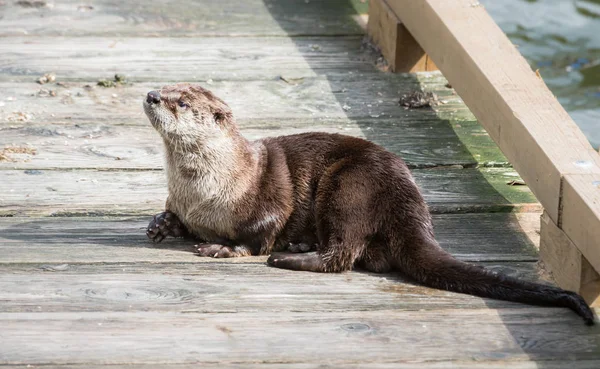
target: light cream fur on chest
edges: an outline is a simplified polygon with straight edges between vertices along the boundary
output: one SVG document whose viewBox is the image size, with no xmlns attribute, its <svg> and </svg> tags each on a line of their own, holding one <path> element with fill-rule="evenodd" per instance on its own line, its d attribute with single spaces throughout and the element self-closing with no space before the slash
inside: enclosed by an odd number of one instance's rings
<svg viewBox="0 0 600 369">
<path fill-rule="evenodd" d="M 236 191 L 231 182 L 231 176 L 226 173 L 227 167 L 222 167 L 215 172 L 214 168 L 202 170 L 210 161 L 190 155 L 184 158 L 177 158 L 177 165 L 167 157 L 167 170 L 169 194 L 167 205 L 182 221 L 187 228 L 199 236 L 203 236 L 202 230 L 208 229 L 222 237 L 231 238 L 235 236 L 232 212 Z M 190 176 L 191 170 L 195 170 L 195 176 Z M 181 163 L 186 163 L 182 168 Z"/>
<path fill-rule="evenodd" d="M 240 172 L 233 152 L 227 153 L 221 147 L 219 151 L 208 150 L 205 146 L 201 156 L 197 154 L 170 152 L 166 159 L 169 196 L 167 203 L 168 209 L 174 212 L 189 230 L 209 242 L 213 233 L 220 237 L 232 239 L 236 237 L 237 224 L 232 220 L 240 218 L 234 215 L 236 205 L 246 192 L 250 184 L 250 173 L 258 171 L 258 155 L 255 156 L 252 165 L 244 171 Z"/>
</svg>

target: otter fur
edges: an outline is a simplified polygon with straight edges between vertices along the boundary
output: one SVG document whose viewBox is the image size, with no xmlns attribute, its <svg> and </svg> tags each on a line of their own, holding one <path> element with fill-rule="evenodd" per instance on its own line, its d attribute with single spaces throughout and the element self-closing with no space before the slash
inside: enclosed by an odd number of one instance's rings
<svg viewBox="0 0 600 369">
<path fill-rule="evenodd" d="M 425 286 L 484 297 L 547 306 L 567 307 L 579 314 L 587 324 L 594 324 L 593 312 L 579 295 L 556 287 L 523 281 L 459 261 L 440 247 L 434 236 L 430 212 L 409 170 L 402 159 L 370 141 L 338 134 L 308 133 L 248 141 L 240 134 L 229 106 L 209 91 L 197 85 L 178 84 L 149 92 L 144 101 L 144 109 L 150 121 L 164 140 L 169 193 L 165 211 L 152 219 L 147 231 L 148 237 L 158 243 L 167 236 L 190 236 L 202 241 L 196 248 L 200 256 L 219 258 L 271 254 L 267 264 L 275 267 L 316 272 L 344 272 L 358 266 L 372 272 L 382 273 L 396 271 Z"/>
</svg>

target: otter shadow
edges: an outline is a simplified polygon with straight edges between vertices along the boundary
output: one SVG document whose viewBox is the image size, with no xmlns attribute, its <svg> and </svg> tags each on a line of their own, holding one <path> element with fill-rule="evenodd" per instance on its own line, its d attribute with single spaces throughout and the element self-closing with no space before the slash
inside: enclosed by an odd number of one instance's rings
<svg viewBox="0 0 600 369">
<path fill-rule="evenodd" d="M 404 110 L 398 104 L 397 111 L 380 116 L 366 108 L 361 115 L 349 108 L 346 119 L 359 127 L 363 137 L 381 145 L 404 158 L 410 167 L 421 169 L 413 172 L 428 201 L 433 213 L 443 213 L 511 211 L 513 203 L 523 199 L 532 200 L 533 196 L 515 199 L 501 186 L 506 186 L 506 181 L 497 181 L 474 168 L 482 165 L 482 157 L 498 150 L 495 146 L 478 151 L 481 147 L 469 140 L 473 137 L 486 135 L 478 123 L 475 134 L 468 133 L 466 138 L 457 134 L 462 123 L 443 119 L 430 108 L 418 111 Z M 510 352 L 488 352 L 488 359 L 493 360 L 524 354 L 540 368 L 557 367 L 548 360 L 563 359 L 562 353 L 577 351 L 569 357 L 590 358 L 589 351 L 597 352 L 598 329 L 586 327 L 575 314 L 565 309 L 554 309 L 552 315 L 540 314 L 541 310 L 521 304 L 482 299 L 481 304 L 490 308 L 501 318 L 514 344 Z M 367 7 L 360 1 L 313 1 L 306 5 L 303 1 L 292 1 L 284 2 L 263 0 L 273 17 L 296 45 L 298 52 L 305 55 L 306 62 L 320 78 L 325 78 L 333 91 L 343 91 L 343 85 L 352 79 L 350 94 L 377 99 L 377 91 L 373 86 L 389 91 L 396 91 L 398 100 L 403 92 L 418 89 L 421 83 L 415 75 L 396 75 L 383 72 L 377 68 L 378 57 L 365 44 L 361 36 L 354 36 L 354 44 L 350 43 L 347 52 L 351 55 L 355 54 L 357 49 L 363 48 L 364 63 L 372 66 L 372 72 L 359 73 L 341 78 L 338 74 L 323 74 L 312 50 L 306 48 L 306 41 L 298 32 L 299 25 L 293 22 L 291 15 L 294 11 L 310 5 L 310 14 L 320 14 L 315 23 L 327 16 L 351 22 L 359 18 L 357 8 L 364 13 Z M 432 182 L 444 177 L 468 173 L 468 180 L 459 180 L 460 192 L 467 197 L 486 197 L 487 206 L 470 205 L 461 199 L 427 196 Z M 504 260 L 485 264 L 485 266 L 531 281 L 539 281 L 536 268 L 532 261 L 536 259 L 534 250 L 533 258 L 522 268 L 507 267 Z M 509 230 L 528 253 L 534 249 L 534 245 L 521 236 L 526 232 L 522 229 Z M 350 96 L 338 92 L 335 96 L 340 107 L 347 105 Z M 491 240 L 486 250 L 503 247 Z M 568 346 L 564 341 L 577 341 L 578 345 Z M 390 275 L 390 279 L 401 282 L 405 279 Z M 507 218 L 513 217 L 512 224 L 518 224 L 514 215 L 506 214 Z M 348 31 L 342 31 L 338 37 L 348 37 Z M 490 161 L 497 163 L 497 158 L 503 155 L 498 155 Z M 316 38 L 320 35 L 316 32 L 309 35 Z M 358 24 L 352 31 L 359 30 Z M 569 331 L 561 331 L 567 326 Z"/>
<path fill-rule="evenodd" d="M 158 249 L 195 253 L 194 244 L 199 243 L 191 238 L 168 238 L 160 243 L 153 243 L 145 234 L 147 226 L 153 216 L 147 217 L 97 218 L 49 217 L 37 218 L 24 222 L 20 219 L 13 224 L 5 225 L 2 230 L 2 235 L 0 239 L 15 241 L 24 248 L 34 248 L 40 252 L 45 248 L 49 248 L 50 253 L 52 249 L 63 247 L 72 250 L 73 246 L 81 247 L 82 255 L 91 255 L 96 254 L 103 259 L 102 253 L 95 252 L 107 247 L 141 249 Z M 145 251 L 139 250 L 141 255 Z M 85 257 L 80 258 L 85 262 Z M 80 257 L 72 257 L 77 260 Z M 6 218 L 9 222 L 11 218 Z"/>
</svg>

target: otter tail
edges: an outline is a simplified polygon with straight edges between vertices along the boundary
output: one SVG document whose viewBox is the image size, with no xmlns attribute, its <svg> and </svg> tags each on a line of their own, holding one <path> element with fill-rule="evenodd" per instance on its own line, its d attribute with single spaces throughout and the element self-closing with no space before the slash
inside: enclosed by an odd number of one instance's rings
<svg viewBox="0 0 600 369">
<path fill-rule="evenodd" d="M 555 287 L 523 281 L 487 270 L 478 266 L 459 261 L 436 244 L 415 248 L 405 253 L 400 261 L 401 271 L 407 276 L 426 286 L 440 289 L 483 297 L 542 306 L 568 307 L 582 317 L 587 325 L 594 325 L 594 316 L 592 310 L 579 294 Z"/>
</svg>

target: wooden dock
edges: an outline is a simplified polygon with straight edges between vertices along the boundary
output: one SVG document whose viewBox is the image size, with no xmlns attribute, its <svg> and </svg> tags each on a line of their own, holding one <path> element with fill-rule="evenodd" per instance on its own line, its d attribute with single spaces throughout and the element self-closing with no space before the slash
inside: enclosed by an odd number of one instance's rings
<svg viewBox="0 0 600 369">
<path fill-rule="evenodd" d="M 87 368 L 249 368 L 596 368 L 600 367 L 600 327 L 586 327 L 578 316 L 566 309 L 533 307 L 429 289 L 408 283 L 394 275 L 376 275 L 358 271 L 340 274 L 314 274 L 269 268 L 262 257 L 213 260 L 194 256 L 190 242 L 169 239 L 157 245 L 147 241 L 144 230 L 152 215 L 163 209 L 166 194 L 161 141 L 143 114 L 141 103 L 146 91 L 175 82 L 199 82 L 230 104 L 246 137 L 253 138 L 309 131 L 337 132 L 367 138 L 406 158 L 434 214 L 435 231 L 441 245 L 459 258 L 529 280 L 553 282 L 537 263 L 541 206 L 441 73 L 391 74 L 373 46 L 365 41 L 366 0 L 220 0 L 153 2 L 96 0 L 90 5 L 69 1 L 0 1 L 0 344 L 0 367 Z M 433 108 L 405 109 L 398 103 L 402 96 L 420 90 L 435 92 L 438 102 Z M 114 81 L 115 73 L 126 78 L 111 88 L 98 85 L 99 80 Z M 42 84 L 35 82 L 46 73 L 55 73 L 57 80 Z"/>
</svg>

